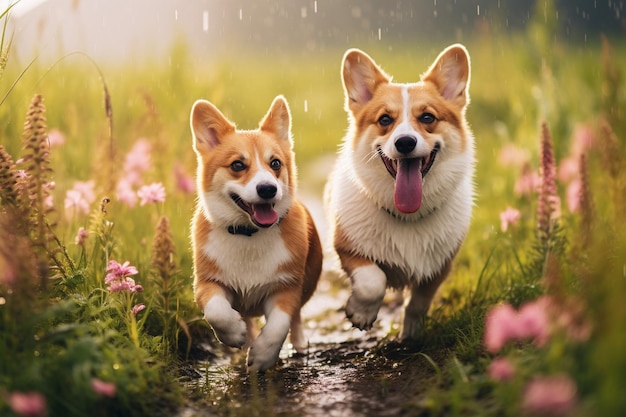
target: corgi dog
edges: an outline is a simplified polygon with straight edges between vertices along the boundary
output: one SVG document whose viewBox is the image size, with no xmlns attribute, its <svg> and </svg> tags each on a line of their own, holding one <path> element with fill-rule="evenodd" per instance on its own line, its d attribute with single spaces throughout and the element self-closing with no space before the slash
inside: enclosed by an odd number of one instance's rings
<svg viewBox="0 0 626 417">
<path fill-rule="evenodd" d="M 311 216 L 307 210 L 295 197 L 297 180 L 291 128 L 291 117 L 287 101 L 281 96 L 277 96 L 256 130 L 239 130 L 211 103 L 205 100 L 196 100 L 191 110 L 190 122 L 197 162 L 197 179 L 198 201 L 191 228 L 194 266 L 194 293 L 196 301 L 220 342 L 235 348 L 248 347 L 247 365 L 250 370 L 264 371 L 276 364 L 281 347 L 291 330 L 291 341 L 297 351 L 303 352 L 306 347 L 302 329 L 300 310 L 315 291 L 322 267 L 322 251 L 319 236 Z M 265 323 L 258 337 L 251 318 L 265 316 Z"/>
<path fill-rule="evenodd" d="M 333 245 L 340 262 L 351 283 L 351 293 L 345 307 L 346 315 L 355 327 L 366 330 L 373 326 L 387 288 L 409 289 L 410 295 L 405 303 L 400 338 L 405 340 L 418 338 L 423 318 L 427 313 L 435 293 L 450 271 L 452 262 L 469 228 L 473 203 L 474 139 L 465 117 L 465 111 L 469 102 L 470 60 L 468 51 L 457 43 L 443 50 L 419 81 L 414 83 L 396 83 L 365 53 L 356 49 L 348 50 L 343 57 L 342 76 L 349 127 L 325 191 L 326 206 L 331 217 Z"/>
</svg>

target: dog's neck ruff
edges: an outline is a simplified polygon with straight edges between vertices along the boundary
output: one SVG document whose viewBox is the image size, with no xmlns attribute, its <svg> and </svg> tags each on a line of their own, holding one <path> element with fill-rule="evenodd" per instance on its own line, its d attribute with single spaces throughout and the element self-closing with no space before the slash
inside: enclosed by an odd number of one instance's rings
<svg viewBox="0 0 626 417">
<path fill-rule="evenodd" d="M 233 235 L 243 235 L 249 237 L 250 237 L 255 233 L 259 231 L 259 229 L 255 227 L 247 225 L 230 225 L 227 229 L 228 232 Z"/>
</svg>

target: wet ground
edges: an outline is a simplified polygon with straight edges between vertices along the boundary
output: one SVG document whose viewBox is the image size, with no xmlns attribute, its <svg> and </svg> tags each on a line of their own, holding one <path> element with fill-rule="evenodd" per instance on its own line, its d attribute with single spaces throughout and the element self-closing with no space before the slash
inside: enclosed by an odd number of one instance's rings
<svg viewBox="0 0 626 417">
<path fill-rule="evenodd" d="M 374 328 L 368 332 L 352 329 L 342 308 L 349 290 L 337 280 L 325 278 L 321 283 L 317 293 L 302 310 L 307 324 L 306 334 L 310 343 L 307 354 L 297 354 L 287 341 L 284 345 L 278 367 L 261 374 L 251 374 L 246 371 L 244 353 L 226 349 L 210 339 L 204 343 L 204 354 L 196 352 L 197 359 L 184 371 L 180 381 L 188 388 L 188 404 L 177 417 L 208 416 L 390 416 L 421 415 L 429 407 L 421 403 L 425 379 L 433 378 L 436 373 L 431 362 L 414 346 L 410 347 L 394 342 L 400 317 L 399 298 L 393 293 L 389 293 Z"/>
</svg>

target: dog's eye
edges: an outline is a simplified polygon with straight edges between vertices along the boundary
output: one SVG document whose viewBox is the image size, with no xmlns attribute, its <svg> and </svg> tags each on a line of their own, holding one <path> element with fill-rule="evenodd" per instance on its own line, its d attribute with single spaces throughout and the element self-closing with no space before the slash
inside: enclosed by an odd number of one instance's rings
<svg viewBox="0 0 626 417">
<path fill-rule="evenodd" d="M 422 123 L 427 124 L 431 124 L 436 121 L 436 119 L 434 115 L 430 113 L 424 113 L 418 117 L 418 120 Z"/>
<path fill-rule="evenodd" d="M 282 163 L 277 159 L 273 159 L 270 163 L 271 170 L 272 169 L 276 171 L 280 170 L 281 166 L 282 168 Z"/>
<path fill-rule="evenodd" d="M 246 166 L 242 161 L 238 160 L 236 160 L 230 164 L 230 167 L 232 171 L 237 172 L 243 171 L 246 167 Z"/>
<path fill-rule="evenodd" d="M 383 114 L 378 120 L 378 122 L 381 126 L 385 127 L 388 126 L 394 122 L 393 118 L 387 114 Z"/>
</svg>

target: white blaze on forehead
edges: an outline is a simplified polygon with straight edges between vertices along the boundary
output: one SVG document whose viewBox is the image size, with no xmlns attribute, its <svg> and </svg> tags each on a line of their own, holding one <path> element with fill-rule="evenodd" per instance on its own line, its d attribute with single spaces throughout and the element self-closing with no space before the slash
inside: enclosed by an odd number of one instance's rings
<svg viewBox="0 0 626 417">
<path fill-rule="evenodd" d="M 428 145 L 418 131 L 416 131 L 411 123 L 412 119 L 412 115 L 409 91 L 409 85 L 401 85 L 402 106 L 402 110 L 400 113 L 400 118 L 399 123 L 392 132 L 383 148 L 384 153 L 391 158 L 398 158 L 401 156 L 397 151 L 395 147 L 396 140 L 401 137 L 408 136 L 415 138 L 417 141 L 416 149 L 411 154 L 422 156 L 429 153 Z"/>
</svg>

